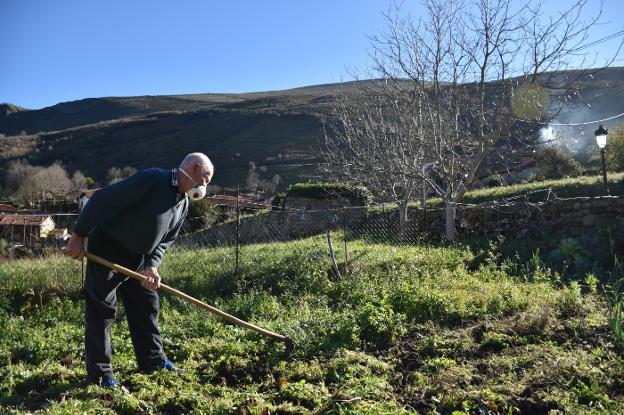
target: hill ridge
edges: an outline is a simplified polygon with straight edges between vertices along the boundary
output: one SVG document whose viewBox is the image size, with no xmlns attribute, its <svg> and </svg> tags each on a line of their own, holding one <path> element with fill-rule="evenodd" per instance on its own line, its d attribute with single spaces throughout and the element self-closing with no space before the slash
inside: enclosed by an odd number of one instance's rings
<svg viewBox="0 0 624 415">
<path fill-rule="evenodd" d="M 307 86 L 278 91 L 250 93 L 220 93 L 88 98 L 60 103 L 38 110 L 26 110 L 11 104 L 0 105 L 0 167 L 13 160 L 26 159 L 32 164 L 47 165 L 59 159 L 71 173 L 77 169 L 101 181 L 105 179 L 107 170 L 112 167 L 132 166 L 138 168 L 155 166 L 174 166 L 187 151 L 204 151 L 215 160 L 217 171 L 215 183 L 226 186 L 244 185 L 251 161 L 258 167 L 262 178 L 269 180 L 280 174 L 284 185 L 318 177 L 319 173 L 308 165 L 318 162 L 317 150 L 320 146 L 326 124 L 332 118 L 331 109 L 340 90 L 347 91 L 364 82 L 376 82 L 372 79 Z M 586 88 L 573 115 L 589 119 L 602 119 L 616 112 L 624 112 L 624 68 L 609 68 L 582 75 L 582 81 Z M 584 100 L 599 100 L 591 109 L 584 106 Z M 556 74 L 562 76 L 578 76 L 579 70 Z M 605 128 L 617 124 L 617 119 L 610 124 L 605 122 Z"/>
</svg>

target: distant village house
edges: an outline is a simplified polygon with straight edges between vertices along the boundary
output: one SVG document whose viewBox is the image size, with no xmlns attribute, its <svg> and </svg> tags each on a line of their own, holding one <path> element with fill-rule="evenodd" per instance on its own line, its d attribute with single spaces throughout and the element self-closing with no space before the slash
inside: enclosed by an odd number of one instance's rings
<svg viewBox="0 0 624 415">
<path fill-rule="evenodd" d="M 13 214 L 9 215 L 0 216 L 0 229 L 3 238 L 16 243 L 26 244 L 31 245 L 36 240 L 48 237 L 49 233 L 55 229 L 55 223 L 51 216 L 47 215 L 25 215 Z"/>
<path fill-rule="evenodd" d="M 17 212 L 17 208 L 7 204 L 0 204 L 0 215 L 5 214 L 13 214 Z"/>
</svg>

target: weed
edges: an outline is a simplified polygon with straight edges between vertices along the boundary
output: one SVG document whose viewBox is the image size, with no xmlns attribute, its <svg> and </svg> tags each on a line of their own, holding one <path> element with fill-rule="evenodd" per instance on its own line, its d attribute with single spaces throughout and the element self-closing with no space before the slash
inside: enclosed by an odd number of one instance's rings
<svg viewBox="0 0 624 415">
<path fill-rule="evenodd" d="M 122 309 L 113 330 L 113 364 L 118 378 L 131 392 L 130 396 L 85 384 L 80 266 L 77 262 L 56 255 L 43 260 L 14 260 L 0 264 L 0 412 L 93 413 L 342 413 L 346 414 L 461 413 L 523 413 L 617 411 L 624 409 L 624 365 L 615 348 L 609 325 L 621 333 L 622 314 L 609 313 L 597 280 L 601 275 L 584 273 L 584 290 L 577 281 L 563 284 L 534 245 L 525 258 L 499 255 L 511 241 L 503 241 L 491 250 L 491 262 L 474 262 L 480 253 L 466 244 L 434 247 L 398 246 L 350 241 L 349 273 L 338 281 L 332 276 L 323 238 L 313 237 L 291 242 L 246 246 L 240 274 L 230 273 L 232 257 L 229 249 L 171 249 L 161 269 L 165 282 L 233 314 L 294 339 L 297 346 L 292 361 L 281 361 L 282 344 L 227 324 L 204 311 L 171 296 L 161 298 L 161 326 L 166 353 L 186 372 L 183 376 L 162 371 L 148 375 L 138 372 Z M 621 305 L 622 281 L 616 291 Z"/>
<path fill-rule="evenodd" d="M 622 350 L 624 350 L 624 278 L 621 278 L 614 284 L 611 296 L 611 303 L 609 321 L 617 346 Z"/>
</svg>

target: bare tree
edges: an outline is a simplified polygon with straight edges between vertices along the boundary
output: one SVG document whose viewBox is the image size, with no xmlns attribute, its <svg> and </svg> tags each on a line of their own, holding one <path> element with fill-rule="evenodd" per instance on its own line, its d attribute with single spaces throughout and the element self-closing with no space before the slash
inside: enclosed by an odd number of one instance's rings
<svg viewBox="0 0 624 415">
<path fill-rule="evenodd" d="M 35 175 L 33 179 L 35 187 L 39 190 L 42 200 L 53 198 L 57 196 L 64 196 L 71 191 L 72 183 L 66 171 L 60 162 L 56 161 L 50 166 L 41 170 Z"/>
<path fill-rule="evenodd" d="M 253 161 L 249 161 L 249 168 L 248 175 L 246 181 L 246 186 L 248 190 L 252 192 L 256 192 L 259 188 L 261 180 L 257 171 L 256 165 Z"/>
<path fill-rule="evenodd" d="M 578 87 L 577 81 L 596 61 L 580 60 L 591 44 L 589 35 L 601 14 L 599 9 L 586 14 L 597 17 L 585 21 L 581 18 L 587 0 L 578 0 L 556 16 L 544 16 L 540 3 L 521 4 L 510 0 L 425 0 L 423 4 L 426 16 L 416 21 L 395 5 L 386 15 L 386 32 L 372 38 L 372 73 L 382 81 L 367 84 L 351 107 L 338 106 L 339 125 L 328 139 L 328 153 L 341 152 L 341 156 L 330 155 L 328 167 L 359 181 L 400 188 L 405 200 L 422 180 L 444 200 L 446 208 L 446 237 L 454 241 L 456 206 L 484 169 L 493 165 L 492 155 L 503 156 L 502 151 L 511 140 L 510 132 L 535 129 L 539 123 L 550 119 L 561 109 L 563 98 Z M 573 63 L 580 70 L 564 73 Z"/>
<path fill-rule="evenodd" d="M 5 179 L 5 186 L 7 190 L 11 193 L 16 192 L 26 177 L 33 175 L 41 168 L 30 165 L 26 160 L 17 160 L 9 163 L 7 169 Z"/>
<path fill-rule="evenodd" d="M 127 166 L 122 168 L 120 168 L 113 166 L 107 172 L 107 180 L 109 185 L 120 181 L 137 173 L 137 169 L 131 166 Z"/>
<path fill-rule="evenodd" d="M 76 170 L 73 174 L 71 178 L 71 192 L 77 197 L 83 189 L 87 189 L 87 179 L 83 173 L 79 170 Z"/>
<path fill-rule="evenodd" d="M 22 200 L 32 205 L 38 198 L 40 194 L 35 182 L 35 176 L 43 169 L 40 167 L 30 165 L 26 160 L 18 160 L 9 163 L 6 174 L 5 183 L 7 195 L 14 200 Z"/>
<path fill-rule="evenodd" d="M 279 185 L 281 182 L 281 177 L 275 174 L 271 181 L 264 180 L 259 176 L 258 170 L 266 172 L 267 168 L 264 166 L 257 167 L 255 163 L 252 160 L 249 164 L 249 169 L 246 181 L 246 187 L 249 191 L 262 193 L 265 198 L 275 194 Z"/>
<path fill-rule="evenodd" d="M 399 207 L 401 233 L 405 230 L 407 222 L 407 205 L 423 182 L 402 167 L 407 164 L 421 165 L 423 161 L 424 151 L 412 137 L 416 132 L 411 129 L 416 126 L 403 117 L 409 113 L 402 108 L 406 103 L 402 94 L 395 94 L 389 90 L 389 83 L 370 81 L 367 86 L 351 91 L 343 91 L 335 108 L 336 125 L 330 125 L 325 135 L 325 148 L 322 153 L 326 163 L 320 167 L 328 174 L 336 178 L 363 184 L 380 199 L 396 201 Z"/>
<path fill-rule="evenodd" d="M 36 201 L 67 194 L 71 189 L 71 181 L 61 163 L 57 161 L 50 166 L 46 168 L 38 166 L 32 166 L 28 162 L 20 160 L 9 164 L 6 179 L 6 186 L 13 199 L 20 199 L 32 206 Z"/>
</svg>

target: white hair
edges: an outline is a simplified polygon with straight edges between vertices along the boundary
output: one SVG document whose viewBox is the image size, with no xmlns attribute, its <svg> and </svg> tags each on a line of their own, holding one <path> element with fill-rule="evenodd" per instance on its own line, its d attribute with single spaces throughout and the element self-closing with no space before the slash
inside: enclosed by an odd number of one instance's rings
<svg viewBox="0 0 624 415">
<path fill-rule="evenodd" d="M 200 152 L 195 152 L 187 155 L 180 164 L 180 167 L 185 167 L 189 166 L 193 164 L 198 164 L 204 167 L 205 170 L 214 171 L 213 165 L 209 158 L 204 154 Z"/>
</svg>

